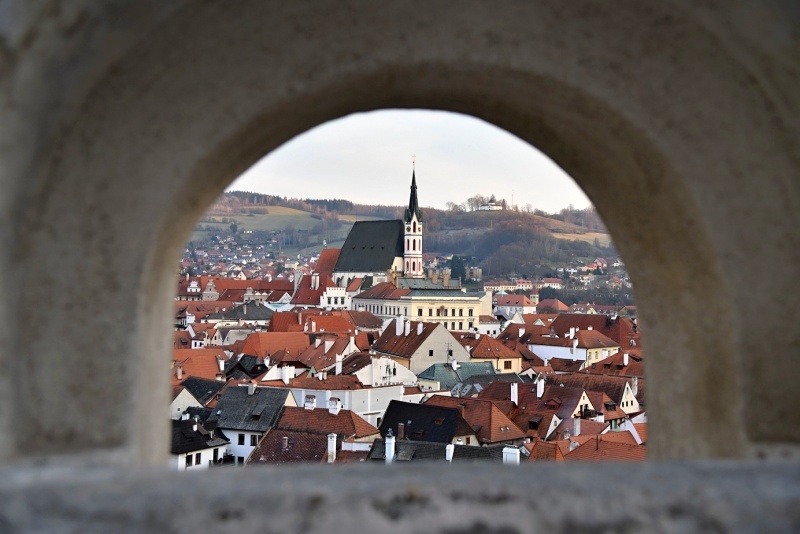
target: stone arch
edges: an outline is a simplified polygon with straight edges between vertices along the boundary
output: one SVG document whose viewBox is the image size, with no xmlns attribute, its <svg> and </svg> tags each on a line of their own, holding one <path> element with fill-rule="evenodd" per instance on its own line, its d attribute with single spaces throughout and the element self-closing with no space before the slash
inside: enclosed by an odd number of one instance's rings
<svg viewBox="0 0 800 534">
<path fill-rule="evenodd" d="M 545 151 L 580 183 L 607 223 L 634 279 L 648 342 L 653 457 L 743 457 L 767 444 L 800 442 L 800 409 L 774 409 L 793 394 L 792 379 L 778 385 L 748 356 L 762 350 L 796 376 L 788 355 L 800 334 L 771 307 L 797 301 L 794 274 L 800 194 L 791 178 L 798 175 L 797 129 L 780 115 L 799 108 L 785 76 L 764 77 L 759 64 L 777 59 L 738 37 L 737 19 L 674 5 L 630 5 L 607 12 L 590 6 L 516 5 L 504 13 L 477 1 L 458 11 L 365 5 L 351 12 L 334 2 L 321 2 L 310 18 L 304 6 L 253 4 L 237 9 L 219 3 L 155 9 L 132 18 L 120 36 L 62 33 L 50 38 L 59 54 L 28 56 L 50 88 L 23 94 L 25 76 L 14 77 L 11 86 L 32 116 L 2 122 L 5 133 L 36 141 L 3 161 L 8 194 L 2 212 L 24 222 L 2 234 L 13 247 L 2 263 L 4 303 L 2 339 L 25 359 L 1 356 L 10 376 L 2 385 L 13 410 L 0 413 L 6 428 L 12 418 L 25 421 L 1 448 L 5 460 L 63 452 L 101 462 L 162 462 L 166 427 L 157 424 L 167 393 L 162 365 L 167 346 L 173 259 L 194 221 L 230 181 L 260 156 L 316 124 L 356 111 L 393 107 L 421 107 L 468 113 L 498 125 Z M 745 336 L 742 326 L 769 318 L 769 336 L 756 341 Z M 80 68 L 47 70 L 69 55 Z M 763 297 L 751 302 L 738 292 L 747 284 Z M 91 38 L 124 44 L 114 48 L 93 48 Z M 87 14 L 111 25 L 121 13 Z M 63 263 L 56 277 L 44 258 L 54 257 Z M 755 257 L 775 267 L 763 278 Z M 665 436 L 679 433 L 685 439 L 673 444 Z M 750 219 L 738 217 L 746 205 Z"/>
</svg>

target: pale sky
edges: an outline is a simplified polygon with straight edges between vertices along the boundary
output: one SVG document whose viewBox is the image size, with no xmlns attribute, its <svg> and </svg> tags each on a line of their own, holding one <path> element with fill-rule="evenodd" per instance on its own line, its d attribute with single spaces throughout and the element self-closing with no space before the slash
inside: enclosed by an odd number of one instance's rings
<svg viewBox="0 0 800 534">
<path fill-rule="evenodd" d="M 555 212 L 571 204 L 576 208 L 585 208 L 591 203 L 570 176 L 535 148 L 507 132 L 479 119 L 449 112 L 417 110 L 382 110 L 353 114 L 321 125 L 289 141 L 259 161 L 229 186 L 227 190 L 244 190 L 294 198 L 341 199 L 367 204 L 402 205 L 407 204 L 412 168 L 412 156 L 415 156 L 419 201 L 422 207 L 444 208 L 448 201 L 460 203 L 477 194 L 488 196 L 494 194 L 523 208 L 528 204 L 547 212 Z"/>
</svg>

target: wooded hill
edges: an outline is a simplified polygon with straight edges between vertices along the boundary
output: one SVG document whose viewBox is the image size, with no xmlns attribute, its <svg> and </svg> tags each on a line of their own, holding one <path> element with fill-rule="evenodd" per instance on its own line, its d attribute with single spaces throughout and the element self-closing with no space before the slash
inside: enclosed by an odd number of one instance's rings
<svg viewBox="0 0 800 534">
<path fill-rule="evenodd" d="M 486 276 L 504 276 L 512 273 L 531 276 L 540 276 L 576 259 L 587 260 L 616 255 L 605 227 L 592 207 L 581 210 L 567 208 L 551 215 L 540 211 L 520 211 L 513 209 L 494 211 L 443 210 L 423 208 L 425 227 L 424 249 L 426 253 L 445 255 L 453 254 L 468 257 L 468 264 L 482 266 Z M 234 191 L 223 194 L 199 222 L 193 239 L 201 238 L 201 232 L 229 232 L 231 223 L 239 231 L 290 233 L 305 247 L 321 246 L 323 238 L 332 246 L 342 240 L 355 220 L 400 219 L 406 206 L 362 205 L 339 199 L 293 199 L 256 193 Z"/>
</svg>

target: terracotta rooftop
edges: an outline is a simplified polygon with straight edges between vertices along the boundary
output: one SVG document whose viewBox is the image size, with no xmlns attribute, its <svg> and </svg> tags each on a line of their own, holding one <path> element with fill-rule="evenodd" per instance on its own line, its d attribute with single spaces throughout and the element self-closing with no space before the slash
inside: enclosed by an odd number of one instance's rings
<svg viewBox="0 0 800 534">
<path fill-rule="evenodd" d="M 298 354 L 307 348 L 311 343 L 309 335 L 302 332 L 257 332 L 249 335 L 245 341 L 242 353 L 263 358 L 270 357 L 273 353 L 283 350 L 292 353 Z"/>
<path fill-rule="evenodd" d="M 308 432 L 328 434 L 335 433 L 346 438 L 366 438 L 371 436 L 379 437 L 379 430 L 354 412 L 342 409 L 335 415 L 331 414 L 326 407 L 318 407 L 312 411 L 301 407 L 286 407 L 282 415 L 278 420 L 275 426 L 276 429 Z"/>
<path fill-rule="evenodd" d="M 397 319 L 394 319 L 387 327 L 379 338 L 374 343 L 373 348 L 375 351 L 402 357 L 409 358 L 415 353 L 426 339 L 437 327 L 438 323 L 430 323 L 411 321 L 410 330 L 408 335 L 403 334 L 399 335 L 396 334 L 396 325 Z M 418 324 L 422 324 L 422 335 L 417 335 Z"/>
<path fill-rule="evenodd" d="M 632 445 L 624 443 L 620 443 L 606 439 L 604 435 L 598 435 L 590 438 L 573 450 L 564 455 L 565 461 L 569 462 L 576 461 L 586 461 L 590 462 L 607 461 L 625 462 L 630 461 L 638 462 L 646 460 L 646 447 L 639 445 Z"/>
<path fill-rule="evenodd" d="M 474 430 L 481 443 L 495 443 L 523 439 L 527 435 L 512 422 L 499 407 L 490 401 L 471 398 L 462 398 L 433 395 L 424 403 L 428 405 L 457 408 L 461 411 L 464 418 Z"/>
</svg>

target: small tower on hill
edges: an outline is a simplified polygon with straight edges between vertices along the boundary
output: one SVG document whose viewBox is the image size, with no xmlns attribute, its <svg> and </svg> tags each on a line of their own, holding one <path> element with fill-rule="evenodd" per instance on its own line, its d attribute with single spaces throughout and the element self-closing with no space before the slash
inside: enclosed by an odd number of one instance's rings
<svg viewBox="0 0 800 534">
<path fill-rule="evenodd" d="M 415 168 L 412 168 L 412 180 L 409 204 L 405 212 L 404 221 L 404 276 L 415 278 L 424 278 L 424 272 L 422 258 L 422 225 L 423 219 L 417 196 L 417 188 L 415 176 Z"/>
</svg>

